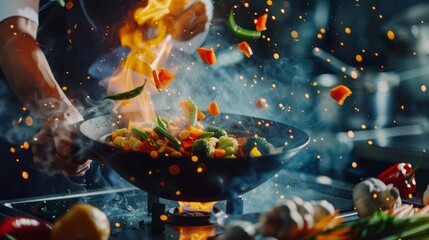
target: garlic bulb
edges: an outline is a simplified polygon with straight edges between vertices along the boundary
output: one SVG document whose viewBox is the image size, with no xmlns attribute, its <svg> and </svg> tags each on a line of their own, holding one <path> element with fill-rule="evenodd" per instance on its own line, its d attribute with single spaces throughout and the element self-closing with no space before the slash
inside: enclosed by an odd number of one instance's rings
<svg viewBox="0 0 429 240">
<path fill-rule="evenodd" d="M 314 214 L 313 216 L 314 220 L 316 223 L 326 217 L 334 214 L 335 212 L 335 208 L 332 204 L 325 200 L 320 200 L 322 201 L 310 201 L 310 203 L 312 206 L 314 210 Z"/>
<path fill-rule="evenodd" d="M 303 217 L 299 213 L 297 208 L 296 203 L 291 200 L 287 199 L 282 199 L 270 211 L 262 215 L 260 221 L 260 233 L 265 236 L 270 236 L 274 237 L 278 239 L 294 239 L 300 232 L 304 226 L 304 221 Z"/>
<path fill-rule="evenodd" d="M 379 179 L 373 178 L 369 178 L 359 183 L 354 187 L 353 192 L 353 203 L 355 207 L 359 217 L 368 217 L 378 210 L 388 210 L 401 205 L 401 199 L 399 194 L 399 190 L 391 184 L 387 185 Z"/>
</svg>

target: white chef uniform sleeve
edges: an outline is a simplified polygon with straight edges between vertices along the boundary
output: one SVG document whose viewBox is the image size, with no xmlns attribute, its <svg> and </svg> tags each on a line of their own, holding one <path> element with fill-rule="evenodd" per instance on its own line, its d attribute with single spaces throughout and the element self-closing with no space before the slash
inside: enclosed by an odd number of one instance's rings
<svg viewBox="0 0 429 240">
<path fill-rule="evenodd" d="M 16 16 L 23 17 L 24 17 L 38 24 L 38 22 L 39 0 L 0 0 L 0 22 L 1 22 L 10 17 Z"/>
</svg>

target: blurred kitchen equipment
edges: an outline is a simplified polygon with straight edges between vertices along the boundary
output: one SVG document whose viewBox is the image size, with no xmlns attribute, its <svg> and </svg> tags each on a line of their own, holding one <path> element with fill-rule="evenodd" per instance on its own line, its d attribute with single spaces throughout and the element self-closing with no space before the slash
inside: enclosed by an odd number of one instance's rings
<svg viewBox="0 0 429 240">
<path fill-rule="evenodd" d="M 400 77 L 401 81 L 400 86 L 401 90 L 398 96 L 404 103 L 415 106 L 414 112 L 427 115 L 429 114 L 426 105 L 429 101 L 429 92 L 426 90 L 429 85 L 429 3 L 423 3 L 411 7 L 402 13 L 391 18 L 381 30 L 386 40 L 392 51 L 387 52 L 388 56 L 386 64 L 387 69 L 392 69 L 401 72 Z M 390 31 L 390 37 L 386 34 Z"/>
<path fill-rule="evenodd" d="M 394 93 L 400 81 L 398 74 L 391 72 L 383 72 L 377 73 L 369 70 L 362 72 L 346 64 L 327 52 L 317 47 L 313 49 L 313 55 L 332 70 L 339 74 L 321 74 L 314 79 L 324 92 L 321 98 L 326 98 L 332 88 L 341 84 L 349 87 L 352 91 L 352 95 L 347 98 L 343 106 L 339 107 L 337 103 L 329 98 L 330 102 L 324 101 L 319 102 L 330 105 L 321 106 L 330 109 L 325 113 L 320 113 L 327 115 L 326 118 L 336 118 L 330 120 L 336 122 L 336 124 L 342 127 L 342 130 L 359 129 L 364 125 L 370 128 L 381 127 L 385 127 L 393 124 L 394 116 Z"/>
</svg>

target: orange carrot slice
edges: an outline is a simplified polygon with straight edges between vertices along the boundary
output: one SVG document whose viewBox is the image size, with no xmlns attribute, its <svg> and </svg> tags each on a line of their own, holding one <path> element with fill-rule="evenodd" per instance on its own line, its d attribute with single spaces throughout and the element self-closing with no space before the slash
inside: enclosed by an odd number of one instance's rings
<svg viewBox="0 0 429 240">
<path fill-rule="evenodd" d="M 225 156 L 226 152 L 224 149 L 215 149 L 214 152 L 214 156 L 217 157 L 221 157 Z"/>
<path fill-rule="evenodd" d="M 242 52 L 249 58 L 253 55 L 253 52 L 249 45 L 246 41 L 243 41 L 238 44 L 237 48 Z"/>
<path fill-rule="evenodd" d="M 211 115 L 213 116 L 217 116 L 221 113 L 220 112 L 218 105 L 216 101 L 211 102 L 207 108 L 207 112 Z"/>
<path fill-rule="evenodd" d="M 343 104 L 346 98 L 352 94 L 352 91 L 347 87 L 343 85 L 339 85 L 339 86 L 332 88 L 330 92 L 330 96 L 340 105 L 344 105 Z"/>
<path fill-rule="evenodd" d="M 189 128 L 190 138 L 196 139 L 200 137 L 203 133 L 204 131 L 201 129 L 193 127 L 191 127 Z"/>
<path fill-rule="evenodd" d="M 211 48 L 212 49 L 204 48 L 198 48 L 197 51 L 201 60 L 205 63 L 209 65 L 217 64 L 216 63 L 216 58 L 214 50 Z"/>
<path fill-rule="evenodd" d="M 268 16 L 268 14 L 264 13 L 266 14 L 261 15 L 259 18 L 255 19 L 256 30 L 260 32 L 265 30 L 267 29 L 266 24 Z"/>
</svg>

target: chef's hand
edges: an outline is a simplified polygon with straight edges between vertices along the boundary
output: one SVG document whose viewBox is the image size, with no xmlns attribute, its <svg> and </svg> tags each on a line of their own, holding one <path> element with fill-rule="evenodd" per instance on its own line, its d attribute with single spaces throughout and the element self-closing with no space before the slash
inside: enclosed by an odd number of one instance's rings
<svg viewBox="0 0 429 240">
<path fill-rule="evenodd" d="M 167 30 L 175 40 L 179 41 L 187 41 L 191 39 L 198 34 L 205 31 L 206 24 L 208 20 L 208 16 L 206 14 L 205 4 L 201 2 L 196 2 L 188 8 L 182 11 L 176 12 L 172 12 L 165 17 L 164 20 L 167 26 Z"/>
<path fill-rule="evenodd" d="M 50 172 L 59 172 L 63 171 L 72 176 L 82 176 L 90 168 L 91 160 L 81 157 L 76 153 L 77 149 L 73 145 L 72 137 L 78 130 L 78 124 L 83 118 L 76 108 L 70 106 L 64 112 L 58 113 L 53 113 L 44 124 L 42 128 L 34 137 L 34 144 L 32 150 L 34 156 L 33 160 L 42 170 Z"/>
</svg>

